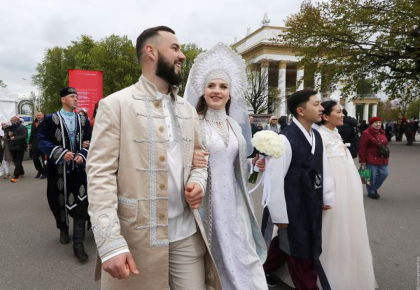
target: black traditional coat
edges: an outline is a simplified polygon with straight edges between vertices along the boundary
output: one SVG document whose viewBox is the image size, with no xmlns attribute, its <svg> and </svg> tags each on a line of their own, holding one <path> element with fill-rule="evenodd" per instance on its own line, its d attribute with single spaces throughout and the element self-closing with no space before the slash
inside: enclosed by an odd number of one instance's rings
<svg viewBox="0 0 420 290">
<path fill-rule="evenodd" d="M 75 219 L 82 220 L 88 219 L 87 209 L 88 205 L 87 192 L 86 161 L 88 150 L 87 148 L 82 148 L 82 142 L 90 140 L 91 134 L 90 125 L 89 121 L 86 117 L 75 114 L 76 128 L 75 147 L 72 146 L 68 129 L 64 120 L 59 111 L 47 116 L 40 126 L 38 134 L 38 147 L 44 154 L 48 155 L 48 180 L 47 195 L 50 208 L 55 217 L 58 229 L 62 226 L 68 225 L 68 214 Z M 69 150 L 75 154 L 82 157 L 84 161 L 82 165 L 78 165 L 73 161 L 64 162 L 63 157 Z"/>
</svg>

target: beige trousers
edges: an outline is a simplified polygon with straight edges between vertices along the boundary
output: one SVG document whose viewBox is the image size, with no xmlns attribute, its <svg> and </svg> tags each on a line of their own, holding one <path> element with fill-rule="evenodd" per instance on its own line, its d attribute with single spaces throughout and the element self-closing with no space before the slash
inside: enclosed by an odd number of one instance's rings
<svg viewBox="0 0 420 290">
<path fill-rule="evenodd" d="M 206 290 L 205 283 L 205 273 L 204 256 L 207 249 L 198 230 L 195 234 L 185 239 L 175 242 L 169 243 L 169 282 L 170 290 Z"/>
</svg>

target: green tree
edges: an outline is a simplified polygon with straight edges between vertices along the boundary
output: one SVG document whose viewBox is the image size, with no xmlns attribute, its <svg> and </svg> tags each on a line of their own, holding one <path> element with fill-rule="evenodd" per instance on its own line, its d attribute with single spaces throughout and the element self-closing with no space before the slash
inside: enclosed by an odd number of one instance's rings
<svg viewBox="0 0 420 290">
<path fill-rule="evenodd" d="M 36 68 L 37 72 L 32 78 L 33 83 L 40 89 L 43 99 L 42 110 L 48 113 L 58 110 L 61 105 L 59 99 L 59 91 L 68 85 L 68 70 L 73 69 L 94 70 L 103 71 L 103 89 L 104 97 L 124 88 L 136 82 L 141 73 L 141 69 L 136 57 L 135 49 L 131 41 L 125 36 L 122 37 L 114 35 L 104 38 L 99 41 L 94 41 L 91 36 L 83 35 L 65 48 L 59 47 L 55 47 L 47 50 L 42 61 Z"/>
<path fill-rule="evenodd" d="M 406 113 L 407 117 L 413 117 L 417 119 L 420 117 L 420 99 L 417 99 L 417 100 L 411 103 L 408 108 Z"/>
<path fill-rule="evenodd" d="M 184 54 L 186 58 L 182 66 L 182 70 L 181 72 L 182 78 L 182 82 L 179 87 L 179 95 L 183 96 L 188 78 L 190 70 L 194 62 L 194 60 L 200 53 L 206 51 L 192 43 L 187 43 L 189 44 L 183 44 L 181 45 L 181 49 Z"/>
<path fill-rule="evenodd" d="M 104 93 L 104 97 L 111 94 L 135 83 L 138 79 L 141 73 L 141 68 L 136 56 L 135 48 L 127 36 L 121 37 L 116 35 L 112 35 L 101 40 L 92 50 L 92 69 L 103 71 Z"/>
<path fill-rule="evenodd" d="M 8 86 L 5 84 L 4 83 L 0 78 L 0 87 L 6 88 Z"/>
<path fill-rule="evenodd" d="M 37 74 L 32 76 L 32 81 L 40 90 L 45 99 L 42 109 L 45 113 L 50 113 L 58 110 L 61 106 L 59 95 L 61 89 L 67 86 L 68 80 L 68 73 L 67 71 L 69 67 L 65 65 L 65 49 L 60 47 L 54 47 L 47 50 L 41 63 L 39 63 L 36 69 Z"/>
<path fill-rule="evenodd" d="M 407 115 L 407 111 L 409 107 L 413 102 L 417 100 L 419 95 L 420 95 L 420 88 L 418 87 L 411 87 L 407 86 L 400 89 L 396 92 L 395 91 L 395 95 L 392 95 L 391 99 L 394 99 L 399 108 L 400 112 L 402 116 L 406 116 Z"/>
<path fill-rule="evenodd" d="M 378 105 L 378 116 L 380 116 L 384 122 L 389 120 L 394 121 L 396 121 L 400 112 L 399 107 L 395 106 L 391 100 L 387 100 L 384 102 L 380 101 Z"/>
<path fill-rule="evenodd" d="M 420 87 L 420 6 L 418 0 L 342 0 L 320 1 L 313 4 L 307 0 L 302 3 L 299 12 L 288 17 L 286 21 L 287 32 L 278 36 L 277 41 L 283 45 L 293 48 L 298 56 L 302 57 L 301 61 L 305 66 L 316 63 L 320 64 L 317 70 L 321 71 L 327 66 L 328 76 L 327 82 L 323 77 L 323 85 L 328 83 L 329 87 L 343 79 L 347 79 L 342 95 L 346 96 L 351 91 L 356 91 L 362 80 L 371 79 L 372 91 L 383 89 L 392 98 L 398 96 L 398 91 L 407 86 L 412 87 Z"/>
</svg>

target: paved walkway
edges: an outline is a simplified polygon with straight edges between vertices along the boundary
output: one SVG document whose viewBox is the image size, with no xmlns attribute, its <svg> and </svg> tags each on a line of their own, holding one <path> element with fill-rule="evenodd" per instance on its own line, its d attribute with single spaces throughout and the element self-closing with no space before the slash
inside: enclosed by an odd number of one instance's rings
<svg viewBox="0 0 420 290">
<path fill-rule="evenodd" d="M 86 239 L 86 249 L 90 257 L 87 263 L 81 264 L 74 258 L 71 244 L 61 245 L 58 238 L 59 234 L 46 200 L 46 180 L 34 179 L 35 173 L 31 160 L 23 162 L 28 175 L 19 184 L 12 184 L 9 180 L 0 179 L 0 270 L 0 290 L 100 290 L 99 284 L 93 282 L 93 273 L 95 261 L 95 249 L 92 232 L 88 232 Z M 374 261 L 376 276 L 380 289 L 395 290 L 415 289 L 418 284 L 417 272 L 420 266 L 420 144 L 410 147 L 392 143 L 391 148 L 390 175 L 382 187 L 380 200 L 365 199 L 365 205 L 369 234 Z M 260 204 L 262 192 L 255 192 L 256 214 L 259 220 L 262 213 Z M 285 286 L 270 289 L 291 289 Z M 359 290 L 357 289 L 337 289 L 341 290 Z"/>
</svg>

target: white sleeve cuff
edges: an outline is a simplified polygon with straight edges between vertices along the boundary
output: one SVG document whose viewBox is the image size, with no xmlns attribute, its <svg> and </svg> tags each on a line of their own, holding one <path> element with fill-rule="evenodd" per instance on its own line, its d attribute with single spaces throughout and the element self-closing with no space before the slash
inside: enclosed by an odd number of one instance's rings
<svg viewBox="0 0 420 290">
<path fill-rule="evenodd" d="M 123 253 L 127 253 L 131 252 L 127 249 L 123 249 L 123 250 L 118 251 L 102 259 L 102 263 L 103 263 L 108 260 L 114 257 Z"/>
</svg>

